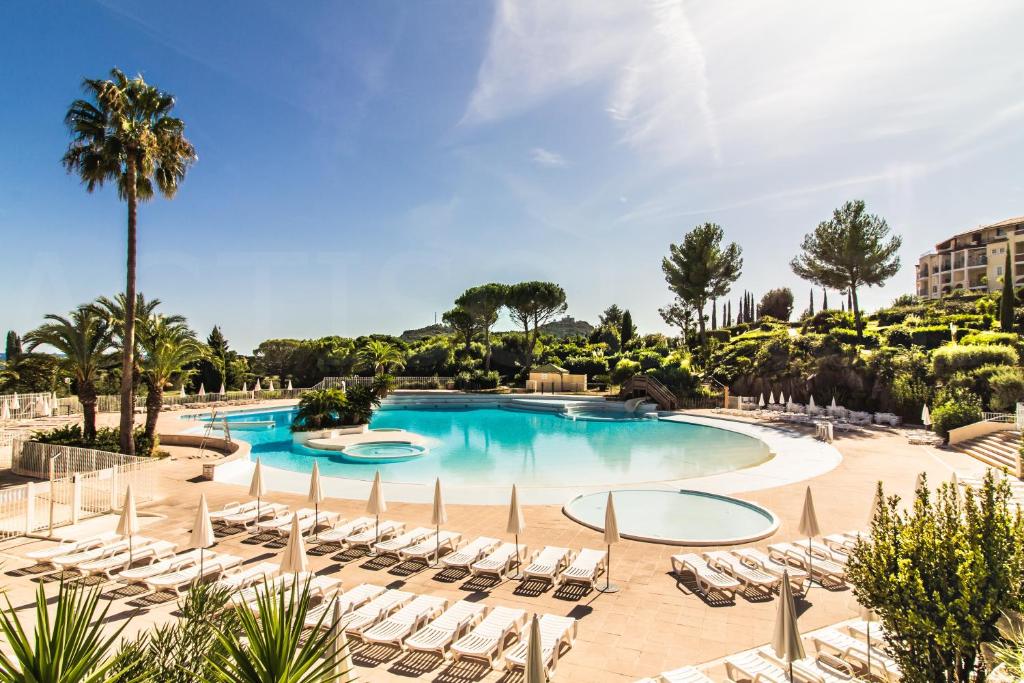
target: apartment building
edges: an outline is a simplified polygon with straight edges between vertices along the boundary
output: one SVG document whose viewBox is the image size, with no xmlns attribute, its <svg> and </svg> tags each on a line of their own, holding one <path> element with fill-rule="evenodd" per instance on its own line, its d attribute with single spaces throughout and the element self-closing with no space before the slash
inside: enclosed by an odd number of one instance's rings
<svg viewBox="0 0 1024 683">
<path fill-rule="evenodd" d="M 935 299 L 959 289 L 982 293 L 1001 290 L 1007 251 L 1011 254 L 1014 283 L 1017 288 L 1024 283 L 1024 215 L 976 228 L 949 238 L 937 244 L 935 249 L 922 255 L 916 269 L 916 293 L 921 297 Z"/>
</svg>

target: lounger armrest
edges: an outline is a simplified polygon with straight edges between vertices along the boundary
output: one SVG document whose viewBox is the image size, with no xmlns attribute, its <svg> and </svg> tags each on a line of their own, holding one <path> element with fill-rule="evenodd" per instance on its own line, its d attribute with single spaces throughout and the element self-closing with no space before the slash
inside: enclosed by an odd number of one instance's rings
<svg viewBox="0 0 1024 683">
<path fill-rule="evenodd" d="M 818 653 L 817 660 L 820 665 L 840 676 L 853 676 L 854 672 L 847 662 L 835 656 L 828 653 Z"/>
</svg>

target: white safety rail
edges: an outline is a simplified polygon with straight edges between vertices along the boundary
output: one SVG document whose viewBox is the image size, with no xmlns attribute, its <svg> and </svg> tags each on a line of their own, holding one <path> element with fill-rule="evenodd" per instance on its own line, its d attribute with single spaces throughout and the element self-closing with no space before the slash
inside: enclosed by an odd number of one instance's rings
<svg viewBox="0 0 1024 683">
<path fill-rule="evenodd" d="M 450 387 L 454 381 L 454 377 L 430 376 L 392 376 L 393 388 L 402 389 L 424 389 L 437 388 L 444 389 Z M 325 377 L 311 388 L 313 389 L 336 388 L 353 385 L 371 386 L 374 381 L 374 377 L 351 376 L 349 377 Z"/>
<path fill-rule="evenodd" d="M 53 396 L 50 392 L 40 392 L 38 393 L 17 393 L 0 395 L 0 422 L 4 419 L 5 412 L 8 420 L 21 420 L 47 416 L 51 407 L 55 410 Z"/>
<path fill-rule="evenodd" d="M 18 463 L 17 471 L 43 477 L 48 480 L 0 489 L 0 538 L 39 532 L 78 522 L 82 519 L 107 513 L 119 509 L 129 486 L 139 504 L 158 498 L 158 460 L 77 448 L 44 444 L 14 439 L 12 446 L 12 463 Z M 47 474 L 37 474 L 41 470 Z"/>
</svg>

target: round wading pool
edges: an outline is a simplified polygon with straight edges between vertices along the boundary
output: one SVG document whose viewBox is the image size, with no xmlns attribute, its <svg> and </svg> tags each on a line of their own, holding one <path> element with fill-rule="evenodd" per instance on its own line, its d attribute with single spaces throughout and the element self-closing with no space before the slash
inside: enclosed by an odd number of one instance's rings
<svg viewBox="0 0 1024 683">
<path fill-rule="evenodd" d="M 620 536 L 635 540 L 676 545 L 704 546 L 738 544 L 765 538 L 777 530 L 780 521 L 769 510 L 748 502 L 725 496 L 690 490 L 616 490 L 612 492 Z M 590 528 L 603 531 L 608 492 L 600 492 L 578 496 L 564 505 L 563 511 L 571 519 Z"/>
<path fill-rule="evenodd" d="M 345 447 L 341 452 L 344 458 L 361 462 L 399 462 L 423 456 L 427 451 L 426 447 L 403 441 L 379 441 L 375 442 L 358 443 Z"/>
</svg>

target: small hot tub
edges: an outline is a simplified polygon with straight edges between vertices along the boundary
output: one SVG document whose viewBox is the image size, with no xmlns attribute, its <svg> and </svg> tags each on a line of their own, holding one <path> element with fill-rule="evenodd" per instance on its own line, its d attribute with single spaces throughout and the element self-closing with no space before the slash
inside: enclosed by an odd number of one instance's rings
<svg viewBox="0 0 1024 683">
<path fill-rule="evenodd" d="M 701 546 L 738 544 L 758 540 L 771 535 L 778 529 L 779 521 L 772 512 L 757 505 L 731 497 L 691 490 L 616 490 L 612 492 L 620 536 L 635 540 L 676 545 Z M 607 497 L 607 491 L 579 496 L 565 504 L 563 511 L 571 520 L 603 532 Z"/>
<path fill-rule="evenodd" d="M 347 460 L 361 462 L 376 462 L 385 463 L 400 462 L 423 456 L 428 450 L 427 448 L 407 441 L 378 441 L 353 444 L 345 447 L 341 452 L 342 456 Z"/>
</svg>

